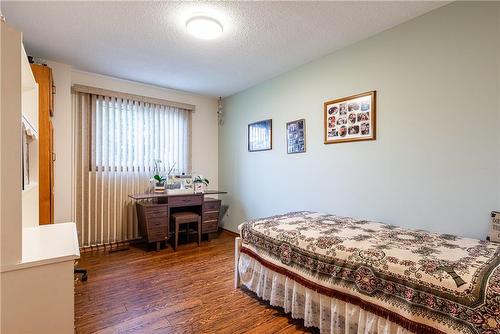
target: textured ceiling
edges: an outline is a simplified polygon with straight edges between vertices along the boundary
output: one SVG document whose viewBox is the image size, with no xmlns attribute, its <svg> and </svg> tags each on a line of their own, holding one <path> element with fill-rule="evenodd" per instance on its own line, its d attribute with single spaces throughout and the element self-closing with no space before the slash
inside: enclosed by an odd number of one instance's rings
<svg viewBox="0 0 500 334">
<path fill-rule="evenodd" d="M 34 2 L 0 1 L 7 22 L 23 32 L 26 48 L 32 55 L 69 64 L 78 69 L 161 86 L 214 96 L 228 96 L 321 56 L 387 29 L 445 4 L 444 2 L 193 2 Z M 185 20 L 194 13 L 207 13 L 216 17 L 223 23 L 225 31 L 220 39 L 209 41 L 195 39 L 185 32 Z"/>
</svg>

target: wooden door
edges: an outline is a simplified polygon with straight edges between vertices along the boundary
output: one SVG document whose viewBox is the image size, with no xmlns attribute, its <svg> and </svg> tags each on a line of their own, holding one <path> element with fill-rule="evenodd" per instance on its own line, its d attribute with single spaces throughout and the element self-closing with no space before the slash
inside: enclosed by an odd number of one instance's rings
<svg viewBox="0 0 500 334">
<path fill-rule="evenodd" d="M 53 108 L 53 93 L 52 70 L 47 66 L 36 64 L 31 64 L 32 71 L 39 88 L 39 118 L 38 116 L 39 126 L 39 220 L 41 225 L 53 223 L 53 210 L 54 206 L 53 189 L 54 178 L 53 171 L 53 131 L 51 119 L 51 111 Z"/>
</svg>

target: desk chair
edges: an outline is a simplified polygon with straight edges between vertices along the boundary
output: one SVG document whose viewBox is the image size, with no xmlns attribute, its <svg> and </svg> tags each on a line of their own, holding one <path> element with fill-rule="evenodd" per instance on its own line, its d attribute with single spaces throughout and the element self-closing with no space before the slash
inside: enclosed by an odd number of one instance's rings
<svg viewBox="0 0 500 334">
<path fill-rule="evenodd" d="M 197 227 L 198 245 L 199 246 L 201 242 L 201 215 L 191 212 L 177 212 L 171 214 L 171 219 L 174 225 L 174 251 L 176 251 L 178 244 L 179 228 L 181 224 L 197 223 Z M 189 228 L 187 228 L 188 237 L 189 235 Z"/>
<path fill-rule="evenodd" d="M 81 280 L 83 281 L 87 281 L 88 277 L 87 274 L 87 269 L 82 268 L 78 267 L 75 267 L 74 270 L 74 274 L 82 274 Z"/>
</svg>

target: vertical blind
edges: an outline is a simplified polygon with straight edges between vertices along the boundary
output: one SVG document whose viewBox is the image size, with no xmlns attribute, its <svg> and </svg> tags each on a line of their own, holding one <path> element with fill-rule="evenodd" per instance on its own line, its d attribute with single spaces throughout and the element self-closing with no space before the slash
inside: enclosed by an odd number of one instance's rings
<svg viewBox="0 0 500 334">
<path fill-rule="evenodd" d="M 179 172 L 189 172 L 189 111 L 173 107 L 103 96 L 91 95 L 92 100 L 91 129 L 91 167 L 96 170 L 135 171 L 153 172 L 154 160 L 161 160 L 160 168 L 163 173 L 175 164 L 175 170 Z"/>
<path fill-rule="evenodd" d="M 128 194 L 145 192 L 149 185 L 149 180 L 154 172 L 155 160 L 163 161 L 158 165 L 160 173 L 166 174 L 169 168 L 175 165 L 174 171 L 180 173 L 191 171 L 191 111 L 182 108 L 124 98 L 79 92 L 75 91 L 72 96 L 75 156 L 76 201 L 75 212 L 81 246 L 101 245 L 121 241 L 130 240 L 139 237 L 134 202 L 128 198 Z"/>
</svg>

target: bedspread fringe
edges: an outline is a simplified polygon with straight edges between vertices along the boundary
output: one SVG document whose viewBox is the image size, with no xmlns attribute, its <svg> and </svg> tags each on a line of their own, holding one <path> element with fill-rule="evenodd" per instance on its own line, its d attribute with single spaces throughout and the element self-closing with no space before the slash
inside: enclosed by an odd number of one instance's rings
<svg viewBox="0 0 500 334">
<path fill-rule="evenodd" d="M 424 324 L 418 323 L 354 296 L 319 285 L 304 278 L 288 270 L 263 259 L 249 249 L 242 248 L 238 265 L 242 283 L 261 298 L 270 302 L 271 305 L 281 307 L 294 318 L 304 319 L 305 326 L 319 328 L 322 333 L 350 333 L 397 334 L 417 333 L 443 334 L 443 332 Z"/>
</svg>

